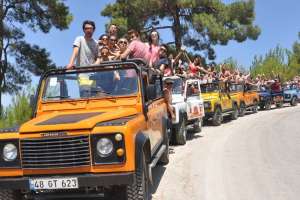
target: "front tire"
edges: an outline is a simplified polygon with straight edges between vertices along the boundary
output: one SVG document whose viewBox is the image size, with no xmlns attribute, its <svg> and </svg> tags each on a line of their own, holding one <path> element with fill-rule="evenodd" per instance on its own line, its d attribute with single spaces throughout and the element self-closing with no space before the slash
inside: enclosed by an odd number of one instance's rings
<svg viewBox="0 0 300 200">
<path fill-rule="evenodd" d="M 298 102 L 297 98 L 295 97 L 294 96 L 291 100 L 290 104 L 292 105 L 290 106 L 297 106 Z"/>
<path fill-rule="evenodd" d="M 223 116 L 222 111 L 220 107 L 218 107 L 215 109 L 215 113 L 214 111 L 212 122 L 214 126 L 219 126 L 221 125 L 223 120 Z"/>
<path fill-rule="evenodd" d="M 234 120 L 238 119 L 238 117 L 239 113 L 238 108 L 236 104 L 233 104 L 233 111 L 231 115 L 231 119 Z"/>
<path fill-rule="evenodd" d="M 280 102 L 276 104 L 277 109 L 278 108 L 282 108 L 283 106 L 283 102 Z"/>
<path fill-rule="evenodd" d="M 252 111 L 254 112 L 252 113 L 257 113 L 258 111 L 258 102 L 256 101 L 254 101 L 254 105 Z"/>
<path fill-rule="evenodd" d="M 246 111 L 246 107 L 245 103 L 242 102 L 240 105 L 240 109 L 239 113 L 240 117 L 246 116 L 245 115 Z"/>
<path fill-rule="evenodd" d="M 150 188 L 149 190 L 150 183 L 147 177 L 147 170 L 148 170 L 144 154 L 142 160 L 143 158 L 142 166 L 139 166 L 136 170 L 134 178 L 134 181 L 132 185 L 128 185 L 126 188 L 126 200 L 149 200 L 151 199 Z"/>
<path fill-rule="evenodd" d="M 197 133 L 201 132 L 202 130 L 203 123 L 203 119 L 201 117 L 199 120 L 198 118 L 194 124 L 194 132 Z"/>
<path fill-rule="evenodd" d="M 271 108 L 271 101 L 269 99 L 267 102 L 266 100 L 265 106 L 265 110 L 270 110 Z"/>
<path fill-rule="evenodd" d="M 24 199 L 22 198 L 21 193 L 17 192 L 18 191 L 8 190 L 0 190 L 0 200 L 20 200 Z"/>
<path fill-rule="evenodd" d="M 181 121 L 177 126 L 176 129 L 176 137 L 175 135 L 176 139 L 176 144 L 179 145 L 185 145 L 186 143 L 187 136 L 186 119 L 183 115 Z"/>
</svg>

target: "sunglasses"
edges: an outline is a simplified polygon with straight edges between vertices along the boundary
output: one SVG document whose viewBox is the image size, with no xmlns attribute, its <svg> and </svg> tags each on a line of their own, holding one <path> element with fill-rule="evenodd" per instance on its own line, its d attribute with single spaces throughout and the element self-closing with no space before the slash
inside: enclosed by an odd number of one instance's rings
<svg viewBox="0 0 300 200">
<path fill-rule="evenodd" d="M 103 37 L 102 40 L 108 40 L 108 38 L 107 37 Z"/>
<path fill-rule="evenodd" d="M 118 41 L 115 39 L 110 39 L 110 41 L 114 42 Z"/>
<path fill-rule="evenodd" d="M 167 52 L 168 51 L 164 48 L 160 48 L 161 51 Z"/>
<path fill-rule="evenodd" d="M 119 41 L 118 44 L 127 44 L 127 41 Z"/>
</svg>

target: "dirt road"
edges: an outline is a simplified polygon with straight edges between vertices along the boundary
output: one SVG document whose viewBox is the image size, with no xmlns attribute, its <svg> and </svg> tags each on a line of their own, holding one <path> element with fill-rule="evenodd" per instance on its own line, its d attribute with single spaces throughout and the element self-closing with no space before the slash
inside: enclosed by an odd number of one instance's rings
<svg viewBox="0 0 300 200">
<path fill-rule="evenodd" d="M 160 167 L 154 169 L 154 176 L 157 176 L 153 197 L 154 200 L 265 200 L 292 200 L 299 199 L 300 195 L 300 106 L 296 107 L 290 107 L 268 111 L 264 111 L 254 114 L 248 115 L 235 121 L 230 121 L 219 127 L 205 127 L 201 133 L 197 134 L 184 146 L 180 146 L 172 147 L 172 154 L 170 157 L 170 163 L 166 168 Z"/>
</svg>

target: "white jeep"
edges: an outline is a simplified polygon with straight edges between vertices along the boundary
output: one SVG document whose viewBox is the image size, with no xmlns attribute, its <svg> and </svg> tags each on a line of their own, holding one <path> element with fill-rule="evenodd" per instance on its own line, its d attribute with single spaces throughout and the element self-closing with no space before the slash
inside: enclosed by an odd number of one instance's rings
<svg viewBox="0 0 300 200">
<path fill-rule="evenodd" d="M 183 79 L 177 76 L 166 77 L 173 80 L 172 101 L 172 105 L 174 109 L 176 118 L 172 120 L 172 128 L 171 143 L 179 145 L 183 145 L 186 143 L 187 135 L 187 131 L 188 125 L 192 125 L 193 132 L 200 132 L 202 128 L 202 120 L 204 116 L 204 107 L 203 100 L 201 96 L 200 81 L 196 79 L 189 79 L 184 81 Z"/>
</svg>

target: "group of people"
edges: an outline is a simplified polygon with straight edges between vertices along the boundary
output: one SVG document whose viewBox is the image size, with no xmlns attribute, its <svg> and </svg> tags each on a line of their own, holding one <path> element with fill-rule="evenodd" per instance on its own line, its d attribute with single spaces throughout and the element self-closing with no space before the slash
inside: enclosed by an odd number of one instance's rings
<svg viewBox="0 0 300 200">
<path fill-rule="evenodd" d="M 168 45 L 164 44 L 160 44 L 160 34 L 155 30 L 151 30 L 147 37 L 147 42 L 142 42 L 139 31 L 133 30 L 129 30 L 126 37 L 119 37 L 119 33 L 118 26 L 112 23 L 108 28 L 107 32 L 99 37 L 98 40 L 93 39 L 93 35 L 96 28 L 95 23 L 87 20 L 83 22 L 82 28 L 85 36 L 80 36 L 76 38 L 73 44 L 73 52 L 68 65 L 67 64 L 67 69 L 71 69 L 75 66 L 85 66 L 96 65 L 106 61 L 117 60 L 121 60 L 129 58 L 139 58 L 144 60 L 148 64 L 149 68 L 160 73 L 165 77 L 175 75 L 185 78 L 195 78 L 200 79 L 201 83 L 210 83 L 215 81 L 219 81 L 239 83 L 245 83 L 258 86 L 259 87 L 265 85 L 281 85 L 280 78 L 268 79 L 263 75 L 259 75 L 255 78 L 251 77 L 250 73 L 246 74 L 243 73 L 238 70 L 232 70 L 225 64 L 221 64 L 217 71 L 217 66 L 212 64 L 205 67 L 202 56 L 196 56 L 192 60 L 183 47 L 176 56 L 170 53 Z M 300 85 L 300 78 L 296 76 L 293 81 Z"/>
</svg>

